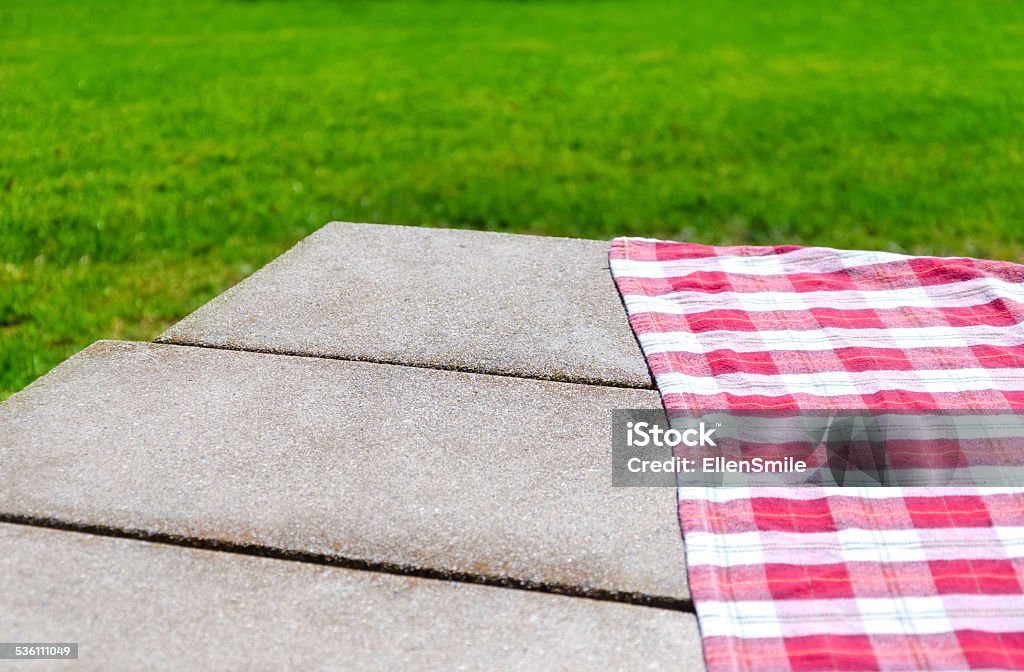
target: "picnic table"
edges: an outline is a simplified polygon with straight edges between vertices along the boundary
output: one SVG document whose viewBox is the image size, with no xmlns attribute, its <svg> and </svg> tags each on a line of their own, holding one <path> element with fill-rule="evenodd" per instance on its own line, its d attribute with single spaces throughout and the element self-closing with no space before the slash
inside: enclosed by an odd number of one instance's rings
<svg viewBox="0 0 1024 672">
<path fill-rule="evenodd" d="M 545 669 L 703 669 L 700 640 L 689 597 L 673 488 L 612 488 L 610 411 L 661 406 L 608 270 L 606 242 L 436 229 L 333 223 L 149 342 L 96 342 L 0 406 L 0 530 L 1 634 L 6 641 L 79 642 L 78 669 L 484 668 Z"/>
</svg>

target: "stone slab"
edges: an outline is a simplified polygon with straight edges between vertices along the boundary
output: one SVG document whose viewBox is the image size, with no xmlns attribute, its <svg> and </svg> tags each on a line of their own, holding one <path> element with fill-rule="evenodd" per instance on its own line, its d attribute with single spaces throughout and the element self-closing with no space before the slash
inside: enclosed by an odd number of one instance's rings
<svg viewBox="0 0 1024 672">
<path fill-rule="evenodd" d="M 308 237 L 287 253 L 169 329 L 158 340 L 163 342 L 412 365 L 574 382 L 653 388 L 652 382 L 608 269 L 608 242 L 469 231 L 396 226 L 332 223 Z"/>
<path fill-rule="evenodd" d="M 78 661 L 32 661 L 25 669 L 134 670 L 493 669 L 528 670 L 555 669 L 702 669 L 701 649 L 694 616 L 681 612 L 531 592 L 390 575 L 0 523 L 0 592 L 3 596 L 0 625 L 5 641 L 78 642 Z"/>
<path fill-rule="evenodd" d="M 246 544 L 487 577 L 669 598 L 688 598 L 683 551 L 672 488 L 612 488 L 611 482 L 610 413 L 614 408 L 660 408 L 655 391 L 572 384 L 378 364 L 144 343 L 98 342 L 0 405 L 0 513 Z"/>
</svg>

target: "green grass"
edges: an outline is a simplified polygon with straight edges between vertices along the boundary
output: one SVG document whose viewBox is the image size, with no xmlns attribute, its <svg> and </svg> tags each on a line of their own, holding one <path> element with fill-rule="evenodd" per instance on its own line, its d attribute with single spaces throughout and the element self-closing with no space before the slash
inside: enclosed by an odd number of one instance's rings
<svg viewBox="0 0 1024 672">
<path fill-rule="evenodd" d="M 210 0 L 0 0 L 0 399 L 25 385 L 80 348 L 99 338 L 148 339 L 330 219 L 461 227 L 600 238 L 633 234 L 720 243 L 799 243 L 1016 259 L 1024 244 L 1024 5 L 1016 0 L 774 1 L 478 1 Z"/>
</svg>

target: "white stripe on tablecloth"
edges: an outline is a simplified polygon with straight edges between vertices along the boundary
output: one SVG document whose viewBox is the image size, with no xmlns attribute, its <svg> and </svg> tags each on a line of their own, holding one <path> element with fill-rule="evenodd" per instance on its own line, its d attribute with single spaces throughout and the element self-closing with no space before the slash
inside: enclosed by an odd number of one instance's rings
<svg viewBox="0 0 1024 672">
<path fill-rule="evenodd" d="M 647 312 L 658 312 L 668 314 L 686 314 L 716 309 L 755 311 L 805 310 L 809 308 L 833 308 L 840 305 L 844 310 L 889 309 L 904 307 L 959 307 L 980 305 L 1001 297 L 1020 302 L 1024 301 L 1024 285 L 987 277 L 940 285 L 871 290 L 860 289 L 850 290 L 791 292 L 726 292 L 680 291 L 654 297 L 640 294 L 624 293 L 623 299 L 631 315 Z"/>
<path fill-rule="evenodd" d="M 894 328 L 889 329 L 828 327 L 812 331 L 806 330 L 744 331 L 717 330 L 696 333 L 684 332 L 641 333 L 638 337 L 646 355 L 675 352 L 701 354 L 720 349 L 726 349 L 736 352 L 803 351 L 828 351 L 845 347 L 883 348 L 888 347 L 903 349 L 935 347 L 957 347 L 987 345 L 1003 346 L 1024 345 L 1024 329 L 1012 332 L 1006 328 L 984 325 L 974 325 L 953 330 L 947 327 Z"/>
<path fill-rule="evenodd" d="M 688 564 L 728 567 L 777 563 L 788 564 L 804 564 L 922 562 L 930 560 L 991 559 L 1024 558 L 1024 527 L 997 526 L 991 527 L 884 529 L 843 528 L 832 532 L 749 531 L 736 533 L 712 533 L 691 530 L 685 537 Z"/>
<path fill-rule="evenodd" d="M 773 396 L 800 394 L 823 396 L 837 396 L 869 394 L 885 390 L 897 390 L 935 394 L 985 390 L 1024 391 L 1024 375 L 1014 369 L 961 368 L 933 370 L 887 371 L 881 377 L 877 371 L 848 372 L 844 371 L 823 371 L 812 374 L 773 374 L 731 373 L 712 376 L 695 376 L 675 372 L 658 374 L 658 385 L 662 394 L 712 395 L 721 393 L 754 394 Z"/>
<path fill-rule="evenodd" d="M 654 278 L 681 277 L 696 272 L 718 271 L 760 276 L 799 272 L 826 273 L 878 264 L 905 261 L 913 258 L 894 253 L 863 251 L 840 252 L 831 250 L 824 254 L 819 250 L 797 250 L 784 255 L 748 256 L 727 255 L 669 261 L 644 261 L 629 259 L 611 259 L 611 267 L 615 274 L 622 277 Z"/>
<path fill-rule="evenodd" d="M 770 498 L 784 500 L 805 501 L 822 499 L 826 497 L 833 498 L 847 497 L 853 500 L 870 499 L 901 499 L 918 496 L 933 497 L 935 493 L 935 488 L 871 487 L 732 487 L 684 487 L 678 489 L 678 500 L 718 503 L 749 500 L 753 498 Z M 1024 489 L 1016 487 L 986 487 L 982 488 L 951 487 L 940 490 L 944 497 L 973 496 L 1015 495 L 1024 493 Z M 1024 498 L 1020 504 L 1024 509 Z"/>
<path fill-rule="evenodd" d="M 822 634 L 918 635 L 941 633 L 969 629 L 983 629 L 990 632 L 1018 632 L 1024 630 L 1024 595 L 1006 595 L 995 601 L 991 595 L 952 594 L 939 596 L 894 596 L 882 598 L 833 598 L 821 600 L 777 601 L 703 601 L 700 606 L 700 624 L 703 637 L 728 636 L 752 638 L 781 636 L 780 626 L 785 628 L 785 637 L 795 637 Z"/>
</svg>

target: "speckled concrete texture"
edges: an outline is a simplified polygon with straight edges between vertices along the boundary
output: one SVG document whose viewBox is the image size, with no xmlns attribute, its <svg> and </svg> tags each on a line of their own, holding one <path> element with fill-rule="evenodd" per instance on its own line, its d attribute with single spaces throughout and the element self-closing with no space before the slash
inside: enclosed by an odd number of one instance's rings
<svg viewBox="0 0 1024 672">
<path fill-rule="evenodd" d="M 403 364 L 565 381 L 651 388 L 653 384 L 608 270 L 608 242 L 455 230 L 359 224 L 330 223 L 239 285 L 222 294 L 168 330 L 158 340 L 165 342 Z"/>
<path fill-rule="evenodd" d="M 3 596 L 0 626 L 5 641 L 69 641 L 81 644 L 78 661 L 24 663 L 25 669 L 126 670 L 379 670 L 462 669 L 555 670 L 605 669 L 702 670 L 700 643 L 692 614 L 553 595 L 380 574 L 14 525 L 0 525 L 0 590 Z"/>
<path fill-rule="evenodd" d="M 610 416 L 613 408 L 661 408 L 655 391 L 561 383 L 399 366 L 155 344 L 99 341 L 0 406 L 0 513 L 265 546 L 374 562 L 671 598 L 687 598 L 684 558 L 672 488 L 611 488 Z"/>
</svg>

